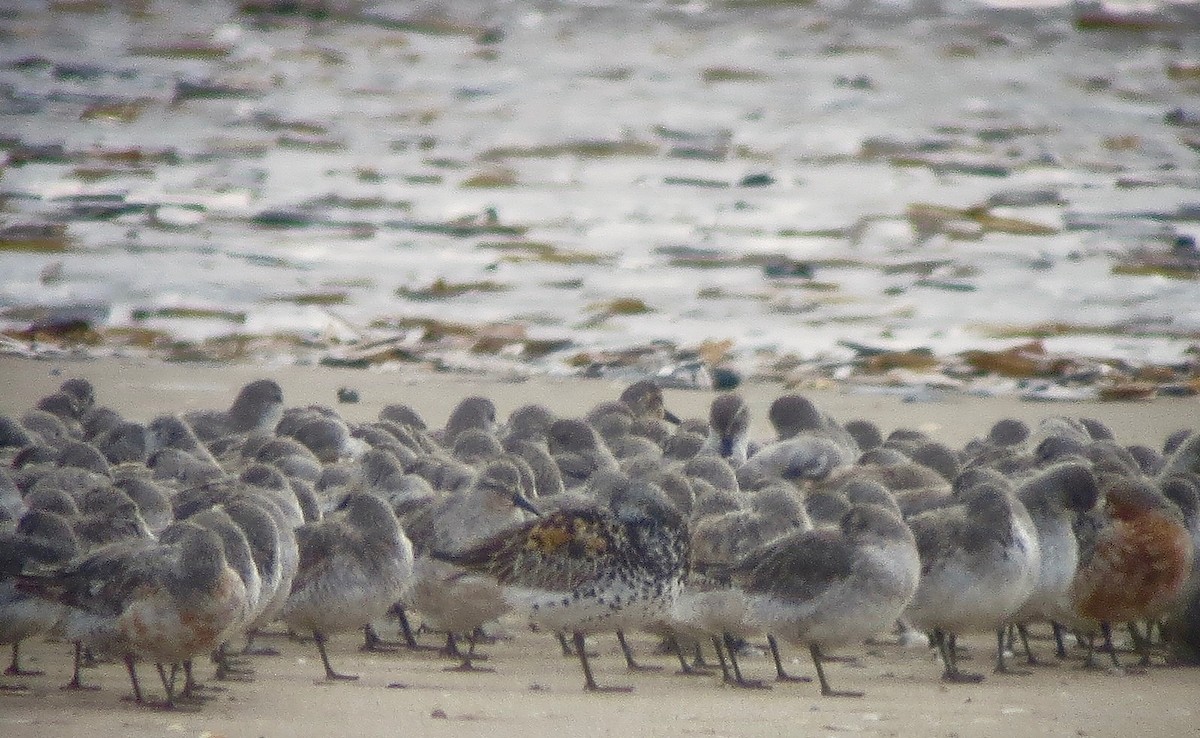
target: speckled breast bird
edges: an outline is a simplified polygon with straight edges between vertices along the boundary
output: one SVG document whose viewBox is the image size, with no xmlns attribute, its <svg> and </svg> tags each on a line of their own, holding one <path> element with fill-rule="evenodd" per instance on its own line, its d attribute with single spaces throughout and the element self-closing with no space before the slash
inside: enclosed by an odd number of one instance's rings
<svg viewBox="0 0 1200 738">
<path fill-rule="evenodd" d="M 665 619 L 683 585 L 689 558 L 688 524 L 657 486 L 635 479 L 624 484 L 616 485 L 609 500 L 563 508 L 458 552 L 435 552 L 434 557 L 492 576 L 503 586 L 507 601 L 532 624 L 551 632 L 571 632 L 585 678 L 585 689 L 592 691 L 625 691 L 629 688 L 600 688 L 594 679 L 584 641 L 585 634 L 636 628 Z"/>
</svg>

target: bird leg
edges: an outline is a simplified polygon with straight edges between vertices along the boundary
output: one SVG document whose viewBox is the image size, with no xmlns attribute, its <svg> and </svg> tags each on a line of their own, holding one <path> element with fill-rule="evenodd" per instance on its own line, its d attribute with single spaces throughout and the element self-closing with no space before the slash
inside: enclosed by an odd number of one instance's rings
<svg viewBox="0 0 1200 738">
<path fill-rule="evenodd" d="M 11 645 L 12 656 L 10 665 L 5 669 L 4 674 L 11 676 L 39 676 L 44 674 L 44 671 L 32 670 L 24 670 L 20 668 L 19 651 L 20 641 L 15 641 Z"/>
<path fill-rule="evenodd" d="M 624 686 L 611 686 L 601 687 L 596 684 L 590 665 L 586 649 L 585 636 L 576 630 L 573 634 L 573 641 L 575 649 L 585 676 L 585 690 L 595 692 L 631 692 L 633 688 Z"/>
<path fill-rule="evenodd" d="M 777 674 L 776 681 L 781 682 L 811 682 L 812 678 L 801 676 L 794 676 L 787 674 L 783 666 L 777 641 L 773 635 L 769 634 L 767 636 L 768 644 L 772 654 Z"/>
<path fill-rule="evenodd" d="M 952 633 L 948 635 L 939 629 L 934 630 L 934 641 L 942 658 L 945 667 L 942 677 L 942 681 L 954 683 L 977 683 L 983 680 L 983 675 L 959 671 L 957 662 L 955 637 Z"/>
<path fill-rule="evenodd" d="M 143 698 L 136 672 L 133 654 L 124 654 L 124 662 L 131 681 L 133 693 L 132 700 L 138 704 L 144 704 Z"/>
<path fill-rule="evenodd" d="M 402 636 L 406 647 L 412 650 L 431 650 L 431 647 L 420 645 L 416 639 L 415 633 L 408 618 L 405 608 L 396 603 L 390 610 L 398 619 Z"/>
<path fill-rule="evenodd" d="M 1056 645 L 1056 656 L 1061 659 L 1067 659 L 1064 635 L 1064 628 L 1060 623 L 1052 621 L 1052 629 Z"/>
<path fill-rule="evenodd" d="M 1129 622 L 1127 626 L 1135 648 L 1141 656 L 1137 665 L 1143 668 L 1151 666 L 1151 656 L 1150 652 L 1151 646 L 1152 624 L 1148 625 L 1146 637 L 1142 637 L 1140 630 L 1135 622 Z"/>
<path fill-rule="evenodd" d="M 473 660 L 478 659 L 483 660 L 483 655 L 478 656 L 475 654 L 476 644 L 476 634 L 473 632 L 467 636 L 469 646 L 467 651 L 464 655 L 454 644 L 454 651 L 458 653 L 462 661 L 458 666 L 452 667 L 446 667 L 445 671 L 482 672 L 494 672 L 495 670 L 491 668 L 474 666 Z M 447 648 L 454 642 L 454 636 L 452 632 L 448 636 Z"/>
<path fill-rule="evenodd" d="M 734 678 L 733 685 L 741 688 L 754 689 L 770 689 L 770 686 L 759 680 L 747 680 L 743 677 L 736 656 L 737 646 L 734 639 L 730 633 L 723 633 L 725 649 L 728 655 Z"/>
<path fill-rule="evenodd" d="M 996 665 L 994 671 L 996 673 L 1022 675 L 1027 675 L 1031 673 L 1030 671 L 1010 668 L 1006 662 L 1005 655 L 1009 645 L 1005 628 L 1001 628 L 996 631 L 997 639 L 997 654 Z"/>
<path fill-rule="evenodd" d="M 279 656 L 280 654 L 277 649 L 270 647 L 254 647 L 254 641 L 257 635 L 261 633 L 260 629 L 256 628 L 246 632 L 245 643 L 241 653 L 246 656 Z"/>
<path fill-rule="evenodd" d="M 216 666 L 214 678 L 220 681 L 253 681 L 253 670 L 240 661 L 235 659 L 228 650 L 226 642 L 222 642 L 212 653 L 211 658 Z M 190 673 L 190 661 L 186 667 Z"/>
<path fill-rule="evenodd" d="M 669 643 L 673 648 L 680 662 L 680 668 L 676 673 L 677 675 L 696 676 L 706 676 L 711 674 L 710 669 L 699 667 L 689 664 L 685 654 L 684 649 L 677 636 L 671 634 L 668 638 Z"/>
<path fill-rule="evenodd" d="M 810 645 L 810 653 L 818 678 L 823 696 L 860 698 L 864 696 L 864 692 L 858 691 L 838 691 L 831 688 L 824 672 L 822 663 L 823 659 L 819 646 L 815 643 Z"/>
<path fill-rule="evenodd" d="M 74 652 L 73 675 L 71 680 L 60 688 L 64 690 L 82 690 L 95 691 L 101 688 L 95 685 L 87 685 L 82 682 L 81 670 L 83 665 L 84 651 L 81 641 L 76 641 L 74 645 Z"/>
<path fill-rule="evenodd" d="M 573 650 L 570 644 L 567 640 L 565 633 L 558 631 L 556 636 L 562 651 L 562 655 L 567 658 L 573 658 L 575 655 Z"/>
<path fill-rule="evenodd" d="M 1041 661 L 1033 652 L 1029 642 L 1028 629 L 1024 624 L 1016 625 L 1017 633 L 1022 643 L 1026 656 L 1026 663 L 1031 666 L 1055 666 L 1055 664 Z"/>
<path fill-rule="evenodd" d="M 627 664 L 628 671 L 662 671 L 662 666 L 645 666 L 637 663 L 634 657 L 632 650 L 628 644 L 624 632 L 619 629 L 616 634 Z"/>
<path fill-rule="evenodd" d="M 362 652 L 391 652 L 396 650 L 398 646 L 388 642 L 381 638 L 370 622 L 363 626 L 364 640 L 363 645 L 358 649 Z"/>
<path fill-rule="evenodd" d="M 330 681 L 341 680 L 347 681 L 359 679 L 359 675 L 352 675 L 340 674 L 334 671 L 329 660 L 326 649 L 326 636 L 322 633 L 318 631 L 313 631 L 313 638 L 316 643 L 325 670 L 326 680 Z"/>
</svg>

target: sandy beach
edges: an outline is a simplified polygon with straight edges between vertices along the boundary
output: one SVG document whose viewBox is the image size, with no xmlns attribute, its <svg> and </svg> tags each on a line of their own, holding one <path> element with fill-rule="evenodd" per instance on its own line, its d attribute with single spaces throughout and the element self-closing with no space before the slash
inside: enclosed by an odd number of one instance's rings
<svg viewBox="0 0 1200 738">
<path fill-rule="evenodd" d="M 453 673 L 442 671 L 448 663 L 431 653 L 361 654 L 358 635 L 345 634 L 331 640 L 331 652 L 340 670 L 363 675 L 358 683 L 322 684 L 315 648 L 279 636 L 269 639 L 282 655 L 254 659 L 255 681 L 228 684 L 197 712 L 141 710 L 121 700 L 129 685 L 120 665 L 103 665 L 85 674 L 101 691 L 60 692 L 70 673 L 70 644 L 36 641 L 22 647 L 23 665 L 47 673 L 22 679 L 29 691 L 0 695 L 0 733 L 6 736 L 129 736 L 528 735 L 802 735 L 973 736 L 1008 735 L 1196 735 L 1200 728 L 1195 698 L 1200 692 L 1200 670 L 1156 665 L 1139 677 L 1081 670 L 1078 658 L 1022 676 L 991 675 L 980 685 L 942 685 L 932 650 L 896 646 L 885 633 L 877 643 L 843 651 L 858 662 L 828 667 L 835 684 L 867 692 L 864 700 L 826 699 L 813 684 L 777 685 L 767 692 L 723 688 L 716 677 L 676 677 L 674 658 L 656 653 L 657 641 L 643 634 L 631 639 L 643 662 L 663 665 L 662 673 L 627 674 L 615 640 L 609 635 L 592 639 L 599 682 L 634 685 L 633 694 L 585 694 L 577 662 L 562 657 L 551 636 L 531 633 L 517 623 L 503 623 L 499 642 L 484 648 L 496 673 Z M 225 407 L 243 382 L 268 375 L 280 382 L 288 405 L 327 403 L 351 420 L 372 419 L 385 403 L 408 402 L 436 428 L 460 398 L 479 393 L 494 399 L 502 416 L 524 403 L 538 401 L 565 415 L 581 413 L 597 401 L 616 397 L 622 386 L 616 382 L 538 378 L 514 383 L 467 375 L 234 365 L 204 366 L 116 360 L 46 361 L 0 358 L 0 412 L 18 414 L 69 377 L 87 377 L 96 387 L 97 400 L 137 420 L 184 408 Z M 1051 414 L 1091 416 L 1110 424 L 1123 442 L 1159 445 L 1168 432 L 1194 424 L 1200 401 L 1159 399 L 1150 402 L 1042 404 L 1009 399 L 952 397 L 939 402 L 905 403 L 898 397 L 825 391 L 805 393 L 836 419 L 869 418 L 886 430 L 913 426 L 958 445 L 1005 416 L 1033 421 Z M 740 388 L 754 412 L 756 435 L 766 434 L 765 409 L 782 387 L 756 383 Z M 680 416 L 703 416 L 713 392 L 667 391 L 667 405 Z M 965 640 L 974 670 L 990 672 L 993 637 L 983 633 Z M 774 672 L 765 652 L 743 658 L 750 676 L 766 678 Z M 792 673 L 812 674 L 806 654 L 787 649 Z M 335 395 L 342 386 L 358 391 L 360 402 L 337 405 Z M 1051 662 L 1053 650 L 1044 630 L 1034 648 Z M 210 665 L 198 668 L 201 679 L 210 677 Z M 152 669 L 142 679 L 153 684 Z"/>
</svg>

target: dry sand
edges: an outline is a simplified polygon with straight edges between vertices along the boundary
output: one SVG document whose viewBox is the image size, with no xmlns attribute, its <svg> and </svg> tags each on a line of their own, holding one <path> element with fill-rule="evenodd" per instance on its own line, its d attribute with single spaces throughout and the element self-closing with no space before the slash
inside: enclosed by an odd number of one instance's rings
<svg viewBox="0 0 1200 738">
<path fill-rule="evenodd" d="M 632 641 L 645 662 L 666 666 L 663 673 L 627 674 L 612 636 L 594 637 L 598 681 L 636 686 L 633 694 L 584 694 L 577 662 L 562 657 L 553 639 L 509 623 L 503 630 L 509 637 L 485 648 L 497 673 L 450 673 L 442 670 L 446 663 L 430 653 L 360 654 L 358 636 L 349 633 L 332 640 L 331 651 L 338 670 L 363 675 L 358 683 L 318 684 L 320 669 L 313 646 L 274 638 L 281 656 L 255 658 L 256 681 L 232 684 L 197 712 L 142 710 L 120 700 L 129 688 L 120 665 L 103 665 L 86 673 L 101 691 L 77 693 L 57 689 L 69 676 L 69 644 L 34 642 L 23 647 L 24 665 L 47 673 L 22 679 L 30 691 L 0 695 L 0 736 L 364 736 L 522 734 L 529 736 L 594 735 L 863 735 L 922 736 L 1059 735 L 1073 736 L 1200 735 L 1200 670 L 1155 666 L 1141 676 L 1082 671 L 1076 659 L 1023 676 L 992 676 L 980 685 L 942 685 L 931 651 L 883 643 L 843 651 L 860 659 L 856 665 L 833 664 L 828 668 L 835 687 L 866 690 L 865 699 L 823 699 L 812 684 L 779 685 L 767 692 L 723 688 L 714 677 L 675 677 L 673 659 L 655 653 L 655 641 L 641 636 Z M 0 357 L 0 412 L 18 414 L 69 376 L 83 376 L 95 383 L 98 401 L 139 420 L 170 410 L 226 406 L 241 383 L 266 375 L 280 381 L 289 404 L 335 403 L 339 386 L 358 390 L 361 402 L 336 406 L 349 419 L 372 419 L 384 403 L 408 402 L 433 425 L 441 424 L 456 401 L 475 392 L 493 397 L 502 415 L 522 404 L 539 400 L 562 414 L 579 413 L 598 400 L 616 396 L 620 382 L 538 379 L 514 383 L 462 375 L 234 366 L 188 366 L 113 360 L 57 363 Z M 805 393 L 838 419 L 870 418 L 887 431 L 900 426 L 916 427 L 957 445 L 1006 415 L 1030 420 L 1053 414 L 1087 415 L 1109 422 L 1123 441 L 1158 445 L 1171 430 L 1195 425 L 1200 400 L 1158 400 L 1144 403 L 1040 405 L 1005 399 L 952 398 L 936 403 L 905 404 L 895 397 L 811 391 Z M 668 405 L 679 415 L 703 415 L 713 393 L 668 391 Z M 741 389 L 755 414 L 758 434 L 765 434 L 764 409 L 783 389 L 762 384 Z M 966 640 L 975 670 L 990 671 L 992 638 L 984 633 Z M 773 673 L 767 656 L 745 657 L 750 676 L 768 677 Z M 793 673 L 812 674 L 804 653 L 788 648 Z M 1053 644 L 1041 639 L 1034 646 L 1050 661 Z M 154 686 L 153 670 L 143 666 L 143 683 Z M 202 679 L 210 675 L 207 663 L 198 669 Z"/>
</svg>

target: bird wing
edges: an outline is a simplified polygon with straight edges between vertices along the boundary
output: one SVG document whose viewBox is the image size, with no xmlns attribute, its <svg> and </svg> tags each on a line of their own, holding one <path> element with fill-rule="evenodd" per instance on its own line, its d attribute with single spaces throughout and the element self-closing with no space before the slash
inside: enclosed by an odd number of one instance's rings
<svg viewBox="0 0 1200 738">
<path fill-rule="evenodd" d="M 432 552 L 434 558 L 456 564 L 470 570 L 490 575 L 502 584 L 559 591 L 568 591 L 595 579 L 599 573 L 614 564 L 620 556 L 619 538 L 621 529 L 606 511 L 595 509 L 553 511 L 541 518 L 501 532 L 468 549 L 456 552 Z"/>
<path fill-rule="evenodd" d="M 751 593 L 766 593 L 797 601 L 805 601 L 815 598 L 832 584 L 845 579 L 853 573 L 854 553 L 852 545 L 838 529 L 816 529 L 788 535 L 767 544 L 748 554 L 731 572 L 732 581 Z"/>
<path fill-rule="evenodd" d="M 162 584 L 166 573 L 170 568 L 172 556 L 176 553 L 174 547 L 160 545 L 148 539 L 129 539 L 101 546 L 59 568 L 31 574 L 23 574 L 17 578 L 18 588 L 43 598 L 53 600 L 74 608 L 97 614 L 112 616 L 118 615 L 141 589 Z"/>
</svg>

